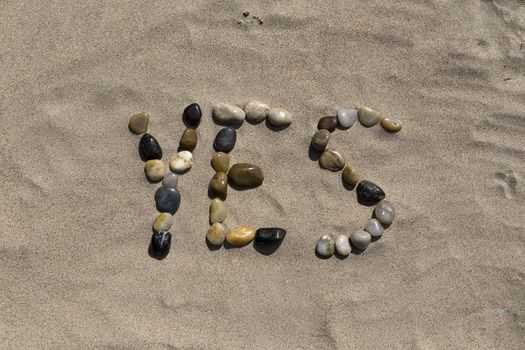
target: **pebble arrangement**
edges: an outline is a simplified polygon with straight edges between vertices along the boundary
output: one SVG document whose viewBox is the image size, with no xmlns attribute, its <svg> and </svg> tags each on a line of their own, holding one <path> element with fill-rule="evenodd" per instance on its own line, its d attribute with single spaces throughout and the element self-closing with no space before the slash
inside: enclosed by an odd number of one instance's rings
<svg viewBox="0 0 525 350">
<path fill-rule="evenodd" d="M 366 180 L 361 180 L 358 174 L 352 166 L 346 162 L 343 156 L 336 150 L 328 145 L 331 133 L 339 126 L 344 129 L 350 129 L 358 120 L 364 127 L 371 127 L 379 123 L 387 132 L 396 133 L 401 130 L 402 124 L 397 119 L 384 116 L 380 113 L 368 107 L 361 107 L 357 108 L 345 108 L 337 111 L 337 116 L 327 116 L 320 118 L 317 127 L 318 131 L 312 136 L 311 146 L 314 150 L 320 153 L 319 164 L 321 168 L 334 172 L 342 171 L 343 180 L 352 187 L 357 185 L 356 190 L 358 202 L 367 206 L 376 205 L 373 211 L 373 216 L 362 229 L 357 230 L 348 236 L 341 234 L 335 236 L 331 234 L 323 234 L 317 242 L 316 251 L 321 257 L 329 257 L 337 253 L 342 256 L 347 256 L 351 253 L 353 248 L 359 251 L 365 250 L 374 238 L 380 237 L 384 234 L 385 228 L 389 227 L 395 218 L 395 210 L 391 202 L 385 199 L 386 194 L 378 185 Z"/>
</svg>

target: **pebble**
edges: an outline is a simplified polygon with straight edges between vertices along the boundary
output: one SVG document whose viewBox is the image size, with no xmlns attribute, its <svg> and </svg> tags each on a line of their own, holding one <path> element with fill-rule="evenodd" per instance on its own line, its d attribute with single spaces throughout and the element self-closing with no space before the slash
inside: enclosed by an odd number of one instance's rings
<svg viewBox="0 0 525 350">
<path fill-rule="evenodd" d="M 181 137 L 179 144 L 179 148 L 183 150 L 193 151 L 196 148 L 198 140 L 198 136 L 196 130 L 194 129 L 189 128 L 185 129 Z"/>
<path fill-rule="evenodd" d="M 244 226 L 239 226 L 229 229 L 226 233 L 226 240 L 230 245 L 235 246 L 241 246 L 245 245 L 249 243 L 254 239 L 256 231 L 252 226 L 246 225 Z"/>
<path fill-rule="evenodd" d="M 359 181 L 359 177 L 355 170 L 354 169 L 350 164 L 346 164 L 343 170 L 342 175 L 343 178 L 345 182 L 353 186 L 356 185 Z"/>
<path fill-rule="evenodd" d="M 233 165 L 230 169 L 228 173 L 228 179 L 231 184 L 241 187 L 252 188 L 260 186 L 264 180 L 264 176 L 262 172 L 261 168 L 255 165 L 247 163 L 238 163 Z"/>
<path fill-rule="evenodd" d="M 160 255 L 165 255 L 169 253 L 171 242 L 171 233 L 166 231 L 160 231 L 162 232 L 157 232 L 153 234 L 151 241 L 151 247 L 153 252 Z"/>
<path fill-rule="evenodd" d="M 202 112 L 200 106 L 196 103 L 192 103 L 185 108 L 183 113 L 183 117 L 188 125 L 192 126 L 193 127 L 197 127 L 199 124 L 202 116 Z"/>
<path fill-rule="evenodd" d="M 217 152 L 213 154 L 211 162 L 213 169 L 217 172 L 222 172 L 227 173 L 229 168 L 230 158 L 228 154 L 223 152 Z"/>
<path fill-rule="evenodd" d="M 136 134 L 142 134 L 146 132 L 148 128 L 149 120 L 149 114 L 145 112 L 141 112 L 139 113 L 134 115 L 130 118 L 128 126 L 131 131 Z"/>
<path fill-rule="evenodd" d="M 165 166 L 163 161 L 156 159 L 151 159 L 153 160 L 148 160 L 145 164 L 145 171 L 146 175 L 150 181 L 155 182 L 157 182 L 163 179 L 165 172 Z"/>
<path fill-rule="evenodd" d="M 361 250 L 365 250 L 367 248 L 371 241 L 371 234 L 363 230 L 357 230 L 350 235 L 350 240 L 353 246 Z"/>
<path fill-rule="evenodd" d="M 329 131 L 325 129 L 321 129 L 316 132 L 315 133 L 312 138 L 311 143 L 312 147 L 317 151 L 320 152 L 324 151 L 326 147 L 328 144 L 330 136 L 330 132 Z"/>
<path fill-rule="evenodd" d="M 379 237 L 383 235 L 384 231 L 384 229 L 380 222 L 376 219 L 372 218 L 368 222 L 364 229 L 365 231 L 369 232 L 372 237 Z"/>
<path fill-rule="evenodd" d="M 335 172 L 341 170 L 345 165 L 345 161 L 341 154 L 334 149 L 328 148 L 322 154 L 319 160 L 319 163 L 322 168 Z"/>
<path fill-rule="evenodd" d="M 161 187 L 156 190 L 155 197 L 156 207 L 159 212 L 166 212 L 174 215 L 178 209 L 180 204 L 180 200 L 181 200 L 179 191 L 175 188 Z"/>
<path fill-rule="evenodd" d="M 171 227 L 173 224 L 173 216 L 169 213 L 159 213 L 155 219 L 153 225 L 153 229 L 157 232 L 164 231 L 168 231 Z"/>
<path fill-rule="evenodd" d="M 245 118 L 245 112 L 240 108 L 236 106 L 230 104 L 222 103 L 217 103 L 213 108 L 213 116 L 215 121 L 220 124 L 230 124 L 239 125 L 243 123 Z"/>
<path fill-rule="evenodd" d="M 329 257 L 333 255 L 335 252 L 335 242 L 334 237 L 330 234 L 323 234 L 319 240 L 316 246 L 316 250 L 318 254 L 325 257 Z"/>
<path fill-rule="evenodd" d="M 391 133 L 396 133 L 400 131 L 402 127 L 402 124 L 397 118 L 393 117 L 383 117 L 382 119 L 381 117 L 380 125 L 387 131 Z"/>
<path fill-rule="evenodd" d="M 380 121 L 381 117 L 381 115 L 379 112 L 367 107 L 359 107 L 358 110 L 358 117 L 361 124 L 366 127 L 370 127 L 376 124 Z"/>
<path fill-rule="evenodd" d="M 280 242 L 285 238 L 287 231 L 281 228 L 271 227 L 273 228 L 260 228 L 256 231 L 255 238 L 255 242 L 265 245 L 271 245 L 276 244 Z"/>
<path fill-rule="evenodd" d="M 384 225 L 388 225 L 392 223 L 395 218 L 396 214 L 395 210 L 391 202 L 387 200 L 381 200 L 376 206 L 374 210 L 374 212 L 375 216 L 380 223 Z"/>
<path fill-rule="evenodd" d="M 351 251 L 351 246 L 349 240 L 349 239 L 346 235 L 342 234 L 338 235 L 335 241 L 335 248 L 337 253 L 342 256 L 346 256 L 350 255 Z"/>
<path fill-rule="evenodd" d="M 217 197 L 223 200 L 225 200 L 227 196 L 227 192 L 228 178 L 227 174 L 223 172 L 217 172 L 213 177 L 211 181 L 209 186 L 211 191 L 212 197 L 212 198 L 216 198 Z"/>
<path fill-rule="evenodd" d="M 270 110 L 270 106 L 264 103 L 257 101 L 249 101 L 244 107 L 245 116 L 247 121 L 254 124 L 259 123 L 266 119 Z"/>
<path fill-rule="evenodd" d="M 210 244 L 219 246 L 222 245 L 225 239 L 226 234 L 227 230 L 227 226 L 225 224 L 221 223 L 213 223 L 215 224 L 211 225 L 206 235 L 207 240 Z"/>
<path fill-rule="evenodd" d="M 349 128 L 351 127 L 356 123 L 357 119 L 358 113 L 356 108 L 344 108 L 337 111 L 337 118 L 340 126 L 344 128 Z"/>
<path fill-rule="evenodd" d="M 386 197 L 385 193 L 380 187 L 373 183 L 369 181 L 363 180 L 358 185 L 356 189 L 357 198 L 360 203 L 367 205 L 372 205 L 376 204 L 380 201 Z"/>
<path fill-rule="evenodd" d="M 178 184 L 178 175 L 174 173 L 170 172 L 164 176 L 162 183 L 163 186 L 169 188 L 177 188 Z"/>
<path fill-rule="evenodd" d="M 316 129 L 320 130 L 324 129 L 330 131 L 328 132 L 333 132 L 335 129 L 337 125 L 337 117 L 333 116 L 327 116 L 320 118 Z"/>
<path fill-rule="evenodd" d="M 218 198 L 214 198 L 211 203 L 210 207 L 209 216 L 209 220 L 211 224 L 223 222 L 226 218 L 228 214 L 229 210 L 228 205 L 220 199 Z"/>
<path fill-rule="evenodd" d="M 268 120 L 272 125 L 277 126 L 287 126 L 291 124 L 292 122 L 292 117 L 290 113 L 290 112 L 285 109 L 281 108 L 273 108 L 269 111 L 268 116 Z"/>
<path fill-rule="evenodd" d="M 182 151 L 172 156 L 170 164 L 170 168 L 173 172 L 178 173 L 182 173 L 187 171 L 192 167 L 193 163 L 193 156 L 191 152 L 187 151 Z"/>
<path fill-rule="evenodd" d="M 237 134 L 236 130 L 232 128 L 227 127 L 220 130 L 215 139 L 214 143 L 214 147 L 216 151 L 229 152 L 234 148 L 236 142 Z"/>
<path fill-rule="evenodd" d="M 159 144 L 155 138 L 151 134 L 145 133 L 141 138 L 139 144 L 139 152 L 142 158 L 145 161 L 153 159 L 162 159 L 162 150 Z"/>
</svg>

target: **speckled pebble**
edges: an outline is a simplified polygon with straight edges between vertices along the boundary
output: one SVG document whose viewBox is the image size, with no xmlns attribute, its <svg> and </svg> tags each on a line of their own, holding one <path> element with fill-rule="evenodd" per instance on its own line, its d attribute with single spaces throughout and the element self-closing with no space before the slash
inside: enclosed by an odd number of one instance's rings
<svg viewBox="0 0 525 350">
<path fill-rule="evenodd" d="M 258 101 L 249 101 L 244 107 L 245 116 L 247 121 L 254 124 L 259 123 L 266 119 L 270 110 L 269 105 Z"/>
<path fill-rule="evenodd" d="M 173 172 L 178 173 L 182 173 L 187 171 L 192 167 L 193 163 L 193 156 L 191 152 L 187 151 L 182 151 L 172 156 L 170 163 L 170 168 Z"/>
</svg>

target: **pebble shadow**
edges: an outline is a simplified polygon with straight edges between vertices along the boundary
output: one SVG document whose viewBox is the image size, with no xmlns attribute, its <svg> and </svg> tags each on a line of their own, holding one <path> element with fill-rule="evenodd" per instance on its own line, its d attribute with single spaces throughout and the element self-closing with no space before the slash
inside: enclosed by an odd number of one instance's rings
<svg viewBox="0 0 525 350">
<path fill-rule="evenodd" d="M 274 254 L 281 245 L 282 241 L 277 242 L 279 243 L 268 245 L 262 244 L 255 241 L 253 241 L 253 246 L 256 251 L 261 254 L 267 256 Z"/>
<path fill-rule="evenodd" d="M 314 248 L 314 250 L 316 257 L 322 260 L 327 260 L 331 258 L 328 256 L 324 256 L 318 253 L 316 248 Z"/>
<path fill-rule="evenodd" d="M 244 123 L 244 121 L 239 123 L 225 122 L 219 121 L 216 117 L 212 115 L 212 117 L 216 125 L 224 127 L 230 127 L 235 129 L 239 129 Z"/>
<path fill-rule="evenodd" d="M 210 243 L 206 237 L 204 238 L 207 246 L 210 251 L 215 251 L 220 249 L 222 247 L 220 246 L 214 245 Z"/>
<path fill-rule="evenodd" d="M 272 125 L 269 121 L 267 117 L 265 120 L 265 123 L 266 127 L 272 131 L 276 132 L 281 131 L 286 129 L 291 125 L 276 126 Z"/>
<path fill-rule="evenodd" d="M 245 191 L 254 189 L 261 186 L 252 187 L 248 187 L 238 186 L 231 183 L 227 183 L 229 184 L 227 185 L 237 191 Z"/>
<path fill-rule="evenodd" d="M 167 257 L 167 255 L 169 254 L 169 250 L 168 252 L 164 254 L 160 254 L 154 251 L 153 250 L 151 243 L 151 241 L 148 248 L 148 252 L 149 256 L 155 259 L 160 261 Z"/>
<path fill-rule="evenodd" d="M 213 200 L 215 198 L 219 198 L 224 201 L 226 200 L 227 196 L 219 196 L 213 189 L 211 185 L 209 185 L 208 188 L 208 195 L 209 199 Z"/>
<path fill-rule="evenodd" d="M 334 254 L 337 259 L 340 260 L 344 260 L 348 258 L 348 256 L 345 256 L 340 254 L 336 252 L 334 253 L 336 254 Z"/>
<path fill-rule="evenodd" d="M 321 152 L 316 151 L 313 147 L 311 143 L 310 143 L 309 147 L 309 151 L 308 152 L 310 160 L 314 161 L 318 161 L 320 159 L 321 153 Z"/>
<path fill-rule="evenodd" d="M 344 188 L 349 191 L 353 191 L 355 188 L 357 184 L 352 185 L 345 181 L 341 173 L 341 180 Z"/>
<path fill-rule="evenodd" d="M 357 200 L 359 204 L 365 206 L 370 207 L 375 206 L 378 202 L 373 203 L 369 202 L 367 202 L 359 199 L 361 198 L 357 197 Z"/>
</svg>

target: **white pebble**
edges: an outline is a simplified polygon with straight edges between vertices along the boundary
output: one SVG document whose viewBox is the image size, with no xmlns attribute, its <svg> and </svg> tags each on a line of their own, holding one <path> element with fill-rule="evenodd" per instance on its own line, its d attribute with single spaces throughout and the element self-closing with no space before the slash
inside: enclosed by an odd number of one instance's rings
<svg viewBox="0 0 525 350">
<path fill-rule="evenodd" d="M 281 108 L 272 108 L 269 113 L 268 115 L 268 119 L 271 124 L 275 126 L 286 126 L 291 124 L 292 122 L 292 117 L 290 113 L 290 112 L 285 109 Z"/>
<path fill-rule="evenodd" d="M 337 115 L 338 121 L 341 126 L 345 128 L 349 128 L 353 126 L 356 122 L 358 117 L 357 110 L 356 108 L 345 108 L 337 111 Z"/>
<path fill-rule="evenodd" d="M 345 235 L 344 234 L 340 234 L 336 239 L 335 244 L 335 248 L 338 254 L 342 255 L 343 256 L 348 256 L 351 252 L 351 246 L 349 242 L 349 238 Z"/>
<path fill-rule="evenodd" d="M 366 226 L 365 227 L 365 231 L 369 232 L 372 237 L 379 237 L 383 235 L 384 231 L 384 229 L 380 222 L 376 219 L 370 219 Z"/>
<path fill-rule="evenodd" d="M 170 168 L 173 172 L 178 173 L 184 172 L 188 170 L 192 167 L 193 161 L 193 157 L 191 152 L 187 151 L 181 151 L 176 154 L 171 158 L 170 167 Z"/>
</svg>

